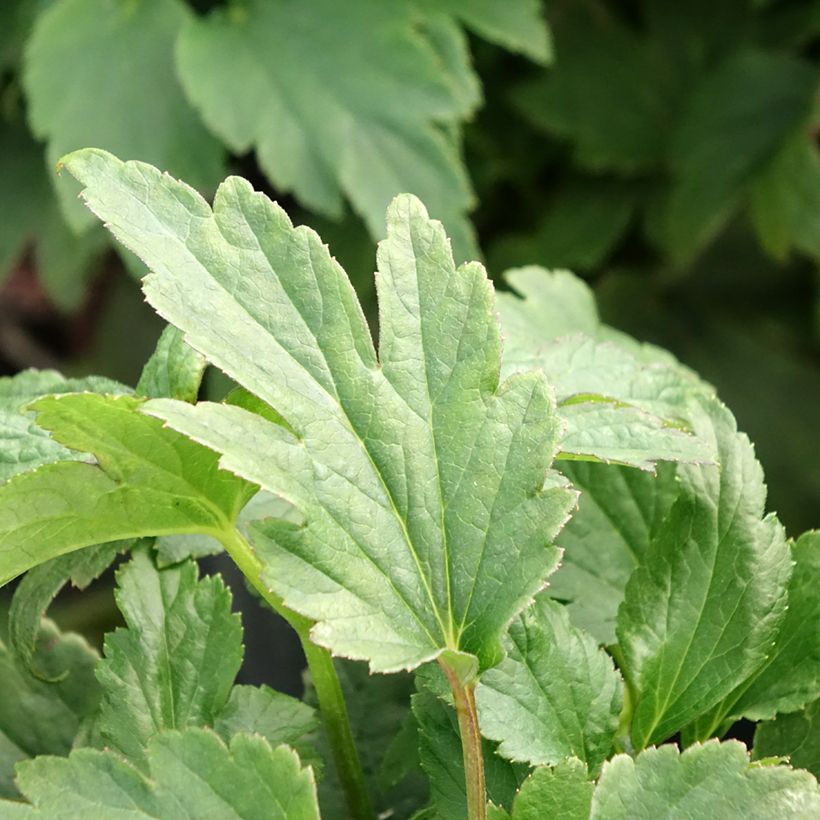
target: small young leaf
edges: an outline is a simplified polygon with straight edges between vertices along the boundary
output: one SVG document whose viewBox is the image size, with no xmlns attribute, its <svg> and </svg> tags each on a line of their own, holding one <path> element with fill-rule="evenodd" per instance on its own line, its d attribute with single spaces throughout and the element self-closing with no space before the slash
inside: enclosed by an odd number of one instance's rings
<svg viewBox="0 0 820 820">
<path fill-rule="evenodd" d="M 187 341 L 239 383 L 277 409 L 297 435 L 237 407 L 154 400 L 145 409 L 223 454 L 221 464 L 293 503 L 304 514 L 305 526 L 268 522 L 254 530 L 268 585 L 293 609 L 317 621 L 312 637 L 338 654 L 368 660 L 376 672 L 415 667 L 448 649 L 473 654 L 487 667 L 500 659 L 502 633 L 555 567 L 557 552 L 549 545 L 574 503 L 574 493 L 549 477 L 558 429 L 551 392 L 540 373 L 519 374 L 499 386 L 500 336 L 486 274 L 479 264 L 455 267 L 443 229 L 412 196 L 398 197 L 388 212 L 388 235 L 379 253 L 380 359 L 346 276 L 310 230 L 293 228 L 284 213 L 242 180 L 230 179 L 218 191 L 213 212 L 195 192 L 144 164 L 123 163 L 105 152 L 86 150 L 66 158 L 66 167 L 84 183 L 87 203 L 154 272 L 143 282 L 147 296 L 161 314 L 185 332 Z"/>
<path fill-rule="evenodd" d="M 646 750 L 635 759 L 620 754 L 605 765 L 593 797 L 590 820 L 654 820 L 660 817 L 693 818 L 811 818 L 820 813 L 820 790 L 815 779 L 807 773 L 780 766 L 760 767 L 750 763 L 745 747 L 736 741 L 721 743 L 711 741 L 702 745 L 695 745 L 681 753 L 672 745 Z"/>
<path fill-rule="evenodd" d="M 218 575 L 197 580 L 197 568 L 193 561 L 158 572 L 146 549 L 135 551 L 131 562 L 118 571 L 117 603 L 128 625 L 106 636 L 104 658 L 96 672 L 104 691 L 100 729 L 105 740 L 140 766 L 144 763 L 145 749 L 150 739 L 164 729 L 182 729 L 192 726 L 212 725 L 224 708 L 242 660 L 242 627 L 238 616 L 231 613 L 231 596 Z"/>
<path fill-rule="evenodd" d="M 18 476 L 0 488 L 0 585 L 23 572 L 54 557 L 97 543 L 151 535 L 196 532 L 217 535 L 232 526 L 238 513 L 255 489 L 246 482 L 218 469 L 216 455 L 163 426 L 160 422 L 135 412 L 140 402 L 132 397 L 77 394 L 39 400 L 37 421 L 62 445 L 95 455 L 98 464 L 60 462 Z"/>
<path fill-rule="evenodd" d="M 236 735 L 227 746 L 213 731 L 191 728 L 183 732 L 167 731 L 153 739 L 148 750 L 150 779 L 115 753 L 86 749 L 75 750 L 68 758 L 42 757 L 18 767 L 18 782 L 23 793 L 36 806 L 32 816 L 46 818 L 95 816 L 139 820 L 177 820 L 181 817 L 235 817 L 250 820 L 319 820 L 312 770 L 301 768 L 298 756 L 284 745 L 273 750 L 264 738 L 250 735 Z M 6 812 L 6 805 L 0 802 L 0 812 Z"/>
<path fill-rule="evenodd" d="M 755 734 L 753 755 L 757 759 L 773 756 L 786 756 L 793 767 L 810 770 L 816 777 L 820 777 L 820 698 L 801 711 L 777 716 L 774 720 L 762 722 L 758 725 Z"/>
<path fill-rule="evenodd" d="M 531 764 L 556 764 L 573 757 L 583 761 L 594 776 L 611 750 L 622 702 L 622 682 L 609 657 L 590 636 L 571 626 L 565 608 L 542 595 L 510 627 L 508 657 L 496 667 L 484 673 L 476 690 L 476 699 L 482 735 L 501 743 L 497 753 L 506 758 Z"/>
<path fill-rule="evenodd" d="M 151 357 L 144 367 L 136 389 L 138 394 L 151 398 L 167 397 L 189 402 L 196 401 L 206 364 L 205 358 L 186 344 L 181 333 L 174 326 L 167 326 L 163 332 Z"/>
<path fill-rule="evenodd" d="M 8 649 L 0 642 L 0 796 L 13 797 L 18 794 L 13 782 L 14 765 L 19 761 L 42 754 L 64 755 L 69 752 L 83 722 L 96 712 L 100 698 L 100 688 L 94 676 L 98 655 L 77 635 L 60 633 L 51 621 L 43 620 L 33 662 L 47 680 L 36 678 L 19 664 Z"/>
<path fill-rule="evenodd" d="M 781 524 L 772 516 L 763 517 L 765 494 L 762 471 L 747 437 L 737 432 L 734 418 L 724 406 L 713 399 L 703 401 L 704 416 L 695 423 L 699 436 L 713 435 L 721 468 L 678 465 L 681 493 L 652 542 L 644 562 L 631 577 L 618 617 L 618 635 L 625 662 L 621 669 L 638 691 L 632 721 L 632 739 L 637 749 L 664 740 L 724 699 L 766 659 L 785 613 L 786 588 L 791 571 L 789 551 Z"/>
</svg>

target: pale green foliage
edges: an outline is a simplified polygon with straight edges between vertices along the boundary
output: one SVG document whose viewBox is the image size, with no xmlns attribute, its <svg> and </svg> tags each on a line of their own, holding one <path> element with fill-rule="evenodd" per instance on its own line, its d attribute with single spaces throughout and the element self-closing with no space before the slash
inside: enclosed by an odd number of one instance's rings
<svg viewBox="0 0 820 820">
<path fill-rule="evenodd" d="M 508 654 L 500 664 L 483 675 L 475 693 L 483 735 L 500 742 L 498 753 L 504 757 L 533 764 L 556 764 L 573 757 L 585 762 L 594 775 L 611 750 L 622 702 L 622 683 L 610 659 L 597 645 L 593 638 L 570 625 L 568 614 L 564 607 L 549 600 L 542 594 L 510 628 Z"/>
<path fill-rule="evenodd" d="M 565 424 L 559 447 L 563 457 L 626 464 L 652 470 L 657 460 L 708 462 L 715 456 L 705 441 L 685 432 L 689 400 L 708 390 L 668 355 L 632 342 L 629 349 L 620 335 L 600 324 L 590 290 L 566 271 L 547 271 L 532 267 L 507 272 L 505 278 L 520 296 L 504 293 L 498 298 L 505 339 L 504 373 L 533 368 L 542 368 L 555 390 L 560 414 Z"/>
<path fill-rule="evenodd" d="M 820 813 L 820 791 L 815 780 L 806 773 L 779 766 L 751 766 L 744 745 L 734 741 L 723 743 L 712 741 L 702 745 L 695 745 L 681 753 L 671 745 L 645 751 L 636 758 L 619 755 L 606 764 L 593 798 L 590 820 L 654 820 L 661 816 L 672 818 L 727 817 L 791 818 L 808 820 Z"/>
<path fill-rule="evenodd" d="M 378 783 L 377 810 L 405 814 L 421 806 L 425 789 L 406 775 L 428 775 L 431 803 L 419 816 L 461 817 L 480 789 L 467 792 L 455 711 L 467 726 L 474 690 L 483 742 L 474 734 L 473 759 L 484 757 L 492 819 L 653 817 L 748 814 L 812 817 L 820 798 L 813 778 L 785 767 L 754 765 L 736 743 L 655 749 L 605 762 L 614 747 L 639 751 L 680 731 L 682 745 L 723 732 L 735 716 L 764 717 L 804 707 L 817 694 L 817 532 L 790 546 L 776 517 L 764 514 L 766 489 L 753 450 L 711 388 L 667 354 L 601 325 L 588 289 L 568 273 L 523 268 L 507 276 L 517 293 L 500 296 L 504 344 L 491 285 L 477 262 L 456 267 L 443 227 L 409 194 L 393 200 L 378 255 L 379 351 L 346 274 L 311 230 L 294 227 L 282 210 L 237 177 L 219 187 L 212 208 L 194 190 L 151 167 L 89 148 L 64 159 L 91 209 L 150 271 L 142 283 L 148 300 L 169 323 L 137 387 L 144 398 L 76 393 L 36 399 L 28 419 L 28 400 L 72 387 L 48 374 L 0 384 L 8 416 L 26 421 L 53 452 L 0 487 L 0 580 L 52 559 L 23 583 L 11 625 L 20 656 L 31 662 L 33 625 L 65 581 L 89 582 L 125 544 L 99 543 L 151 535 L 119 573 L 118 601 L 128 626 L 109 635 L 98 671 L 103 706 L 74 730 L 73 743 L 109 747 L 21 764 L 17 783 L 35 807 L 8 804 L 10 816 L 65 813 L 130 807 L 131 816 L 200 816 L 207 805 L 248 818 L 281 813 L 313 818 L 317 812 L 314 782 L 287 743 L 322 768 L 312 742 L 326 752 L 312 709 L 271 690 L 232 686 L 242 656 L 241 629 L 220 579 L 198 579 L 194 563 L 168 564 L 222 542 L 263 597 L 293 623 L 313 659 L 317 693 L 345 715 L 329 656 L 308 640 L 385 672 L 420 667 L 411 715 L 389 707 L 410 678 L 395 678 L 396 688 L 353 674 L 367 773 L 344 769 L 357 755 L 337 749 L 322 795 L 332 816 L 352 777 Z M 454 90 L 469 95 L 450 14 L 510 39 L 479 2 L 431 10 L 424 36 L 450 68 Z M 813 706 L 761 732 L 758 757 L 769 743 L 811 760 Z M 240 385 L 224 403 L 194 403 L 207 361 Z M 559 539 L 568 552 L 551 588 L 543 589 L 561 554 L 554 543 L 581 490 L 579 511 Z M 0 762 L 32 754 L 8 735 L 0 743 Z M 224 13 L 233 26 L 261 5 Z M 336 741 L 349 731 L 337 721 L 323 737 Z M 378 721 L 369 716 L 377 693 L 385 703 Z M 98 544 L 85 560 L 65 553 Z"/>
<path fill-rule="evenodd" d="M 770 651 L 786 609 L 786 586 L 791 570 L 789 550 L 782 527 L 773 515 L 763 517 L 765 494 L 762 471 L 747 437 L 737 432 L 734 419 L 725 407 L 712 398 L 703 403 L 703 418 L 695 422 L 699 435 L 711 436 L 719 454 L 720 467 L 678 466 L 679 496 L 655 534 L 641 564 L 630 579 L 618 617 L 617 633 L 624 656 L 624 675 L 635 688 L 632 739 L 638 749 L 663 740 L 717 704 L 759 667 Z"/>
<path fill-rule="evenodd" d="M 150 779 L 115 753 L 86 749 L 75 751 L 67 758 L 44 757 L 21 766 L 18 777 L 22 791 L 36 807 L 10 816 L 53 818 L 74 818 L 95 814 L 110 820 L 125 819 L 177 820 L 181 817 L 240 817 L 249 820 L 312 820 L 319 817 L 312 770 L 301 768 L 298 756 L 284 745 L 273 749 L 263 737 L 252 735 L 237 735 L 227 745 L 212 731 L 192 728 L 182 732 L 168 731 L 154 738 L 148 748 Z"/>
<path fill-rule="evenodd" d="M 174 44 L 181 27 L 192 13 L 180 0 L 156 2 L 113 3 L 102 0 L 61 0 L 40 15 L 26 46 L 23 78 L 29 102 L 29 118 L 36 137 L 47 141 L 46 158 L 51 168 L 64 153 L 92 143 L 127 155 L 162 164 L 207 189 L 221 176 L 223 150 L 206 131 L 181 92 L 174 66 Z M 76 201 L 76 188 L 68 179 L 58 180 L 58 190 L 65 215 L 75 228 L 88 228 L 92 223 Z"/>
<path fill-rule="evenodd" d="M 458 148 L 435 124 L 457 123 L 476 102 L 463 99 L 449 83 L 433 42 L 423 35 L 425 21 L 411 0 L 379 4 L 354 0 L 343 5 L 327 0 L 306 4 L 252 1 L 240 7 L 216 11 L 187 25 L 179 45 L 180 75 L 188 94 L 214 132 L 239 153 L 256 146 L 260 164 L 279 190 L 292 191 L 309 207 L 339 218 L 345 194 L 376 235 L 380 232 L 385 208 L 397 191 L 412 189 L 462 237 L 462 252 L 473 251 L 470 230 L 463 216 L 472 196 L 458 156 Z M 452 24 L 446 31 L 448 40 L 462 35 Z M 308 62 L 301 57 L 309 50 L 316 58 Z M 234 93 L 238 83 L 242 84 L 242 94 Z M 366 70 L 361 62 L 367 53 Z"/>
<path fill-rule="evenodd" d="M 381 235 L 384 210 L 396 194 L 405 190 L 419 195 L 451 231 L 459 257 L 475 255 L 476 247 L 465 211 L 472 203 L 472 194 L 460 157 L 458 126 L 480 101 L 480 89 L 471 65 L 465 37 L 457 21 L 462 21 L 483 36 L 542 61 L 548 57 L 547 35 L 536 0 L 514 0 L 501 9 L 485 0 L 397 0 L 384 4 L 355 0 L 341 4 L 328 0 L 314 0 L 309 4 L 250 0 L 190 21 L 181 34 L 178 51 L 180 76 L 187 93 L 213 131 L 239 154 L 255 147 L 261 168 L 280 191 L 293 191 L 303 204 L 336 218 L 342 216 L 344 196 L 364 219 L 373 235 Z"/>
<path fill-rule="evenodd" d="M 512 820 L 541 820 L 547 816 L 568 820 L 651 820 L 661 817 L 677 820 L 700 818 L 780 818 L 792 820 L 809 820 L 820 812 L 820 791 L 811 775 L 781 766 L 759 766 L 751 763 L 744 747 L 735 741 L 724 743 L 713 742 L 694 746 L 681 753 L 672 745 L 645 751 L 633 759 L 626 755 L 618 755 L 606 764 L 597 786 L 583 781 L 583 767 L 569 763 L 555 769 L 538 769 L 524 784 L 513 805 Z"/>
<path fill-rule="evenodd" d="M 486 275 L 477 263 L 455 269 L 443 231 L 410 196 L 397 199 L 388 214 L 388 236 L 379 253 L 381 322 L 379 359 L 347 278 L 311 231 L 293 228 L 283 212 L 240 180 L 231 179 L 220 188 L 212 211 L 192 190 L 143 164 L 124 164 L 101 151 L 86 151 L 67 159 L 67 167 L 84 183 L 87 202 L 122 242 L 147 262 L 153 273 L 145 280 L 145 295 L 160 313 L 185 332 L 188 343 L 281 413 L 296 434 L 237 407 L 152 401 L 147 410 L 223 454 L 221 464 L 291 502 L 305 517 L 300 529 L 270 521 L 254 534 L 265 566 L 264 580 L 290 607 L 318 621 L 311 635 L 338 653 L 369 660 L 375 670 L 412 667 L 448 649 L 472 653 L 488 666 L 498 658 L 500 633 L 555 566 L 556 553 L 547 546 L 574 502 L 574 495 L 547 474 L 558 434 L 551 393 L 540 374 L 522 374 L 499 386 L 500 338 Z"/>
</svg>

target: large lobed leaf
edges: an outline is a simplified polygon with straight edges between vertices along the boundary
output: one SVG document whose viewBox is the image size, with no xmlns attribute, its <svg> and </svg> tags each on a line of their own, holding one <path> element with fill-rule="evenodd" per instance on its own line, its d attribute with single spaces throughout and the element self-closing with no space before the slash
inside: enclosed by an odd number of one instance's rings
<svg viewBox="0 0 820 820">
<path fill-rule="evenodd" d="M 87 204 L 153 272 L 144 282 L 147 298 L 164 317 L 183 331 L 187 342 L 282 415 L 293 432 L 238 407 L 153 400 L 146 410 L 222 454 L 221 465 L 291 502 L 305 516 L 302 528 L 272 520 L 256 529 L 257 548 L 266 566 L 264 581 L 292 608 L 317 621 L 312 637 L 340 654 L 369 660 L 375 671 L 413 667 L 448 650 L 471 653 L 488 667 L 501 658 L 500 635 L 554 568 L 558 553 L 549 544 L 574 503 L 574 494 L 548 472 L 559 432 L 552 395 L 541 373 L 518 374 L 499 386 L 500 338 L 489 284 L 480 264 L 455 268 L 444 231 L 412 196 L 398 197 L 388 212 L 388 236 L 379 251 L 380 353 L 378 358 L 348 278 L 310 229 L 293 228 L 284 212 L 242 180 L 231 178 L 220 187 L 212 210 L 193 190 L 141 163 L 123 163 L 103 151 L 86 150 L 65 158 L 66 166 L 84 185 Z"/>
</svg>

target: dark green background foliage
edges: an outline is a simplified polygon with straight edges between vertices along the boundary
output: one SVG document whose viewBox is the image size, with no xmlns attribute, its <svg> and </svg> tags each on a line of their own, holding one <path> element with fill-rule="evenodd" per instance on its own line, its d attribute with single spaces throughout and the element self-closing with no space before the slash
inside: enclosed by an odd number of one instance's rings
<svg viewBox="0 0 820 820">
<path fill-rule="evenodd" d="M 159 323 L 143 305 L 134 278 L 142 273 L 138 260 L 118 257 L 105 233 L 75 200 L 76 186 L 52 172 L 61 153 L 91 144 L 158 165 L 210 194 L 223 175 L 238 171 L 318 230 L 354 277 L 366 308 L 375 309 L 371 273 L 385 205 L 401 189 L 417 193 L 444 222 L 460 258 L 482 255 L 495 278 L 507 267 L 528 263 L 572 268 L 593 283 L 608 322 L 668 347 L 715 384 L 754 441 L 767 472 L 771 501 L 792 534 L 818 524 L 820 484 L 815 425 L 820 412 L 820 315 L 817 264 L 820 254 L 820 157 L 817 146 L 820 7 L 810 0 L 694 0 L 686 3 L 646 0 L 521 0 L 502 4 L 467 0 L 349 0 L 232 0 L 6 0 L 0 11 L 0 356 L 7 372 L 31 365 L 100 372 L 132 383 L 159 332 Z"/>
</svg>

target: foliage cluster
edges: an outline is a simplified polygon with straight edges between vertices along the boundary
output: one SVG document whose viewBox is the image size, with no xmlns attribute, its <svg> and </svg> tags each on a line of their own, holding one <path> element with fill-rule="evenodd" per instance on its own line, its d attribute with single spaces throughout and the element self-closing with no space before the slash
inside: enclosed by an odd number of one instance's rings
<svg viewBox="0 0 820 820">
<path fill-rule="evenodd" d="M 104 380 L 71 381 L 49 372 L 28 371 L 0 383 L 3 412 L 13 433 L 3 445 L 4 483 L 0 488 L 0 583 L 27 572 L 15 593 L 1 669 L 6 694 L 0 714 L 0 817 L 187 816 L 287 817 L 380 816 L 511 818 L 725 817 L 810 818 L 819 812 L 817 699 L 820 688 L 820 533 L 811 530 L 792 542 L 767 506 L 763 473 L 749 441 L 712 388 L 668 354 L 600 323 L 590 290 L 570 273 L 529 267 L 507 273 L 512 291 L 496 295 L 480 263 L 456 266 L 443 228 L 411 194 L 393 200 L 378 255 L 378 346 L 346 274 L 312 230 L 293 226 L 285 212 L 239 177 L 224 181 L 210 206 L 195 190 L 150 166 L 87 148 L 63 159 L 90 209 L 151 271 L 142 282 L 147 301 L 169 323 L 135 390 Z M 302 640 L 311 676 L 310 706 L 268 689 L 234 685 L 242 654 L 242 629 L 219 577 L 198 578 L 195 557 L 222 548 Z M 75 635 L 61 635 L 42 614 L 65 583 L 86 585 L 122 553 L 117 598 L 126 625 L 107 636 L 102 660 Z M 206 362 L 224 370 L 239 386 L 222 402 L 195 402 Z M 725 736 L 740 719 L 758 722 L 752 752 Z"/>
<path fill-rule="evenodd" d="M 358 0 L 343 4 L 315 0 L 6 0 L 0 17 L 0 278 L 25 259 L 58 308 L 72 313 L 89 298 L 91 276 L 113 264 L 106 233 L 83 212 L 70 181 L 55 179 L 52 165 L 61 154 L 90 144 L 167 169 L 210 196 L 227 171 L 240 172 L 326 236 L 351 270 L 367 316 L 375 314 L 375 296 L 367 270 L 387 203 L 402 190 L 418 194 L 453 237 L 457 260 L 487 256 L 491 275 L 528 262 L 572 268 L 595 282 L 604 314 L 635 334 L 667 346 L 719 386 L 759 445 L 778 510 L 795 529 L 819 525 L 808 511 L 820 491 L 820 472 L 801 457 L 811 445 L 811 424 L 819 409 L 817 276 L 820 164 L 815 138 L 819 15 L 811 0 L 723 0 L 672 4 L 658 0 L 513 0 L 502 4 L 476 0 Z M 158 329 L 125 282 L 93 304 L 102 306 L 92 369 L 130 380 Z M 135 328 L 128 345 L 117 331 L 124 313 Z M 126 253 L 125 266 L 139 276 L 145 269 Z M 772 385 L 761 396 L 758 378 Z"/>
</svg>

